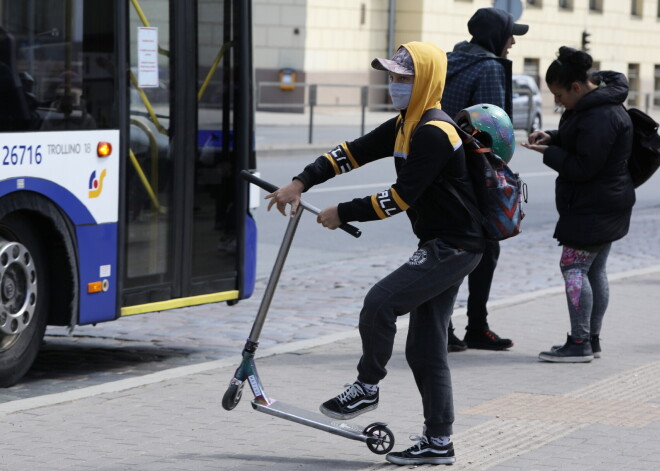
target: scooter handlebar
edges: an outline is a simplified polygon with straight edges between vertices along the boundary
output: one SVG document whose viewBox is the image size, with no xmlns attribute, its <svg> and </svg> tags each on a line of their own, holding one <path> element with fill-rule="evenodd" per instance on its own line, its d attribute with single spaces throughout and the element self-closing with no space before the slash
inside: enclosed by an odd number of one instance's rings
<svg viewBox="0 0 660 471">
<path fill-rule="evenodd" d="M 242 178 L 262 188 L 270 193 L 277 191 L 279 187 L 258 177 L 246 170 L 242 170 L 240 174 Z M 338 227 L 341 229 L 353 236 L 358 239 L 361 235 L 361 230 L 350 224 L 343 223 Z M 301 201 L 301 205 L 305 208 L 317 214 L 320 213 L 318 209 Z"/>
</svg>

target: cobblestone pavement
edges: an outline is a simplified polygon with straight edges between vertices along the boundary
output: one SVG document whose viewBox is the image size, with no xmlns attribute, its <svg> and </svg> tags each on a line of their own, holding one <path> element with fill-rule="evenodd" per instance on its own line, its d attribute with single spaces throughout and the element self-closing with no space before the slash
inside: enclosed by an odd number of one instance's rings
<svg viewBox="0 0 660 471">
<path fill-rule="evenodd" d="M 507 352 L 468 351 L 450 355 L 456 415 L 453 438 L 458 460 L 451 470 L 538 471 L 609 471 L 618 469 L 652 471 L 660 469 L 660 361 L 657 330 L 657 307 L 660 303 L 660 268 L 629 278 L 616 278 L 611 284 L 611 301 L 602 334 L 603 357 L 588 364 L 551 364 L 537 361 L 537 353 L 564 339 L 568 321 L 562 290 L 491 308 L 491 313 L 516 341 L 515 347 Z M 219 401 L 238 362 L 237 356 L 63 393 L 0 404 L 1 470 L 190 471 L 212 470 L 327 471 L 412 469 L 391 466 L 360 443 L 254 411 L 250 406 L 251 393 L 247 391 L 235 411 L 224 411 Z M 261 378 L 270 396 L 315 412 L 319 403 L 340 392 L 342 384 L 355 378 L 355 365 L 360 353 L 359 339 L 353 330 L 324 343 L 298 343 L 265 349 L 257 360 Z M 351 422 L 365 426 L 376 421 L 385 421 L 396 437 L 395 451 L 411 445 L 406 436 L 421 433 L 422 415 L 421 402 L 404 355 L 406 319 L 402 317 L 387 378 L 382 382 L 379 408 Z"/>
<path fill-rule="evenodd" d="M 230 357 L 239 354 L 251 329 L 267 280 L 260 278 L 252 298 L 230 307 L 224 303 L 194 307 L 130 317 L 109 323 L 78 327 L 70 337 L 64 328 L 49 328 L 43 349 L 35 365 L 22 383 L 16 386 L 0 391 L 0 402 L 84 387 L 179 366 Z M 260 349 L 297 341 L 354 331 L 364 294 L 377 280 L 407 260 L 414 248 L 401 246 L 384 247 L 369 256 L 326 263 L 322 267 L 314 266 L 289 269 L 285 266 L 260 339 Z M 560 250 L 552 236 L 553 225 L 532 231 L 527 231 L 513 239 L 502 242 L 502 251 L 491 294 L 491 303 L 501 302 L 509 298 L 563 285 L 558 266 Z M 634 212 L 629 236 L 614 244 L 608 265 L 610 275 L 660 264 L 660 207 Z M 460 309 L 466 302 L 465 283 L 458 295 L 455 324 L 459 331 L 464 322 Z M 492 329 L 509 338 L 511 327 L 494 315 L 489 317 Z"/>
<path fill-rule="evenodd" d="M 71 336 L 62 328 L 48 328 L 43 350 L 27 378 L 17 386 L 0 391 L 0 433 L 7 438 L 0 445 L 0 470 L 258 470 L 364 470 L 395 469 L 361 444 L 253 411 L 246 396 L 234 412 L 224 411 L 219 404 L 256 315 L 267 280 L 260 277 L 253 297 L 231 307 L 223 303 L 129 317 L 115 322 L 77 328 Z M 614 244 L 608 264 L 613 293 L 603 335 L 604 357 L 587 365 L 555 365 L 536 362 L 537 352 L 563 340 L 569 324 L 558 265 L 560 249 L 552 237 L 553 225 L 527 231 L 503 245 L 491 295 L 490 324 L 497 332 L 517 342 L 510 352 L 469 351 L 451 356 L 456 418 L 454 439 L 458 460 L 454 470 L 536 471 L 577 469 L 593 471 L 660 469 L 660 447 L 655 439 L 660 431 L 660 354 L 655 326 L 660 296 L 660 206 L 634 212 L 629 236 Z M 415 247 L 386 246 L 370 254 L 307 267 L 285 268 L 260 339 L 259 369 L 270 394 L 312 411 L 354 377 L 359 350 L 356 324 L 363 297 L 373 283 L 408 259 Z M 406 324 L 402 318 L 379 409 L 356 421 L 362 425 L 385 419 L 397 438 L 397 450 L 408 446 L 407 435 L 421 433 L 420 401 L 403 354 Z M 454 323 L 460 329 L 464 324 L 465 286 L 458 296 Z"/>
</svg>

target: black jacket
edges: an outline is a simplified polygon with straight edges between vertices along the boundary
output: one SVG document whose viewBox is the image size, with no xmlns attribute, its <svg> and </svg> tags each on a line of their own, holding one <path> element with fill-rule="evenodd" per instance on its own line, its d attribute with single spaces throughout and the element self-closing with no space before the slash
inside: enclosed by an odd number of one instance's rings
<svg viewBox="0 0 660 471">
<path fill-rule="evenodd" d="M 624 75 L 617 72 L 607 71 L 598 73 L 600 87 L 581 98 L 573 110 L 566 111 L 562 116 L 557 131 L 551 131 L 551 144 L 544 153 L 544 163 L 558 172 L 555 195 L 559 217 L 554 236 L 560 243 L 576 248 L 588 248 L 620 239 L 627 234 L 635 198 L 634 187 L 626 164 L 631 152 L 633 130 L 631 121 L 623 105 L 628 95 L 628 84 Z"/>
<path fill-rule="evenodd" d="M 437 237 L 453 247 L 473 252 L 482 252 L 485 244 L 482 228 L 439 182 L 440 178 L 446 179 L 470 201 L 477 202 L 467 171 L 464 152 L 460 137 L 452 124 L 442 121 L 430 121 L 420 127 L 418 125 L 426 110 L 439 108 L 446 75 L 446 54 L 434 44 L 426 42 L 413 42 L 403 45 L 414 60 L 415 76 L 409 106 L 398 116 L 387 121 L 366 135 L 350 142 L 344 142 L 309 165 L 297 177 L 307 189 L 338 175 L 354 170 L 378 159 L 394 157 L 397 179 L 390 187 L 371 195 L 338 204 L 338 214 L 341 222 L 380 220 L 405 212 L 410 218 L 415 235 L 420 239 L 420 245 Z"/>
<path fill-rule="evenodd" d="M 342 222 L 378 220 L 405 211 L 410 219 L 413 231 L 420 240 L 420 245 L 437 237 L 453 247 L 474 252 L 483 252 L 484 244 L 482 228 L 456 200 L 440 182 L 440 177 L 446 179 L 466 197 L 476 204 L 476 198 L 467 173 L 463 146 L 454 149 L 444 131 L 436 126 L 426 125 L 418 129 L 410 146 L 410 155 L 406 158 L 394 157 L 397 179 L 392 188 L 374 195 L 338 204 L 339 215 Z M 397 118 L 392 118 L 369 133 L 353 141 L 344 143 L 331 152 L 320 157 L 296 177 L 303 182 L 306 190 L 335 176 L 337 162 L 342 162 L 344 154 L 350 154 L 353 164 L 345 163 L 345 171 L 352 170 L 379 159 L 391 157 L 397 131 Z M 383 211 L 376 211 L 375 207 L 380 207 Z"/>
</svg>

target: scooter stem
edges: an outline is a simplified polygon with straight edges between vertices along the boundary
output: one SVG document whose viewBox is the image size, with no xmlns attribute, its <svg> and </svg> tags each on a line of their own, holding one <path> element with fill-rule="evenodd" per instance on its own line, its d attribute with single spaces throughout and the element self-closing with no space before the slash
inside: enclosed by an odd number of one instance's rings
<svg viewBox="0 0 660 471">
<path fill-rule="evenodd" d="M 304 209 L 305 208 L 301 205 L 296 213 L 290 219 L 288 224 L 277 256 L 259 308 L 258 312 L 248 339 L 248 343 L 252 343 L 255 350 L 257 345 L 260 334 L 276 288 L 296 230 Z"/>
</svg>

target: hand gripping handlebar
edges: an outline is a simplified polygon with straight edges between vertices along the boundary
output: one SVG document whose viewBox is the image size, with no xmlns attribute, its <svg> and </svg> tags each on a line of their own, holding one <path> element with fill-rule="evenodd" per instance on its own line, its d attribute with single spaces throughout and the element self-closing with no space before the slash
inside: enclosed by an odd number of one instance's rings
<svg viewBox="0 0 660 471">
<path fill-rule="evenodd" d="M 240 174 L 242 178 L 262 188 L 270 193 L 276 192 L 279 188 L 273 184 L 259 178 L 246 170 L 242 170 Z M 358 239 L 361 235 L 361 230 L 350 224 L 343 223 L 338 227 Z M 318 215 L 321 211 L 321 210 L 301 200 L 300 205 L 314 214 Z"/>
</svg>

